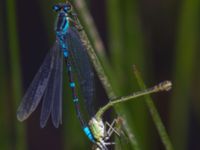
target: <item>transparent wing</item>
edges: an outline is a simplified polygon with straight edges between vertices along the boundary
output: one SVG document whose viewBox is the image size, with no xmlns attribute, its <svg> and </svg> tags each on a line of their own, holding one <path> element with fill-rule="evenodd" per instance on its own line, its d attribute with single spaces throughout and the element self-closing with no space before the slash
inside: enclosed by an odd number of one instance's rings
<svg viewBox="0 0 200 150">
<path fill-rule="evenodd" d="M 54 95 L 54 90 L 53 92 L 54 87 L 52 86 L 54 86 L 55 72 L 55 65 L 54 63 L 54 67 L 51 73 L 48 85 L 47 86 L 43 99 L 41 112 L 40 119 L 40 126 L 41 128 L 45 127 L 46 124 L 51 112 L 52 108 Z"/>
<path fill-rule="evenodd" d="M 55 50 L 55 56 L 54 63 L 52 71 L 50 75 L 49 81 L 44 95 L 43 100 L 41 113 L 40 120 L 40 126 L 43 128 L 45 126 L 50 115 L 50 114 L 55 116 L 53 118 L 52 116 L 52 121 L 55 127 L 58 127 L 61 117 L 60 118 L 61 113 L 60 112 L 62 100 L 62 62 L 61 53 L 58 45 L 56 45 Z"/>
<path fill-rule="evenodd" d="M 52 117 L 52 121 L 55 127 L 58 127 L 60 122 L 61 125 L 62 123 L 62 92 L 63 88 L 62 90 L 63 76 L 63 55 L 60 51 L 60 53 L 58 53 L 58 59 L 56 63 L 56 76 L 57 80 L 56 78 L 54 85 L 55 85 L 55 92 L 53 101 L 52 114 L 51 113 Z"/>
<path fill-rule="evenodd" d="M 39 69 L 32 82 L 27 90 L 17 111 L 17 117 L 19 121 L 22 121 L 28 118 L 32 112 L 36 109 L 44 93 L 46 88 L 49 81 L 49 78 L 52 71 L 54 59 L 54 46 L 46 56 L 43 62 L 43 63 Z"/>
<path fill-rule="evenodd" d="M 84 97 L 84 101 L 89 114 L 92 116 L 94 115 L 93 105 L 94 93 L 95 88 L 94 85 L 94 74 L 93 69 L 91 65 L 89 57 L 84 46 L 83 45 L 77 30 L 74 28 L 69 28 L 65 38 L 66 38 L 66 43 L 67 43 L 70 55 L 70 59 L 77 73 L 78 77 L 79 83 L 83 97 Z"/>
</svg>

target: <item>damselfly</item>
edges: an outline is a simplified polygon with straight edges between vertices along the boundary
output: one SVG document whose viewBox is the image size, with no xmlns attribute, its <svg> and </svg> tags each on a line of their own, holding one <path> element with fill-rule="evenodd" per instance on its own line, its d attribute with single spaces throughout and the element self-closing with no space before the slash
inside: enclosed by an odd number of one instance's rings
<svg viewBox="0 0 200 150">
<path fill-rule="evenodd" d="M 22 121 L 28 118 L 35 109 L 43 98 L 40 120 L 40 125 L 42 128 L 45 126 L 50 115 L 53 123 L 56 128 L 62 123 L 62 83 L 63 61 L 63 57 L 66 63 L 69 80 L 69 84 L 72 91 L 73 101 L 75 105 L 76 113 L 81 123 L 83 130 L 91 141 L 95 143 L 95 140 L 92 133 L 90 129 L 84 121 L 81 115 L 79 105 L 79 100 L 75 89 L 75 85 L 73 71 L 74 70 L 77 74 L 78 79 L 85 103 L 88 111 L 91 116 L 94 116 L 93 112 L 92 107 L 90 107 L 93 100 L 94 90 L 94 75 L 86 49 L 83 45 L 78 32 L 79 28 L 74 20 L 75 16 L 72 12 L 72 8 L 71 4 L 67 2 L 53 6 L 54 11 L 58 12 L 58 14 L 55 28 L 56 36 L 56 40 L 53 47 L 50 51 L 45 58 L 43 63 L 40 68 L 26 92 L 19 107 L 17 111 L 17 116 L 18 120 Z"/>
<path fill-rule="evenodd" d="M 46 124 L 50 116 L 55 127 L 57 128 L 62 122 L 62 85 L 63 61 L 63 57 L 66 64 L 69 80 L 69 84 L 72 91 L 73 103 L 74 101 L 77 116 L 79 119 L 84 132 L 87 136 L 93 143 L 97 145 L 98 149 L 105 150 L 109 149 L 106 147 L 115 143 L 108 141 L 113 133 L 117 133 L 114 128 L 115 120 L 110 124 L 103 122 L 102 117 L 103 113 L 109 108 L 114 105 L 120 102 L 123 102 L 131 98 L 132 98 L 155 92 L 169 89 L 171 86 L 171 82 L 166 82 L 152 88 L 136 93 L 127 97 L 123 97 L 109 102 L 108 104 L 101 108 L 95 113 L 91 106 L 93 102 L 95 89 L 94 86 L 94 75 L 92 67 L 87 52 L 86 48 L 83 43 L 80 36 L 79 31 L 81 27 L 78 22 L 76 14 L 73 13 L 72 9 L 72 5 L 68 2 L 53 6 L 53 10 L 58 13 L 55 29 L 56 35 L 56 40 L 52 48 L 45 58 L 44 61 L 39 70 L 25 94 L 19 107 L 17 112 L 17 116 L 18 120 L 22 121 L 28 118 L 35 109 L 43 98 L 40 120 L 40 126 L 43 128 Z M 85 123 L 80 111 L 79 104 L 79 100 L 75 88 L 74 76 L 74 72 L 77 74 L 78 80 L 85 104 L 89 114 L 91 118 L 88 123 Z M 106 124 L 109 127 L 106 131 Z"/>
</svg>

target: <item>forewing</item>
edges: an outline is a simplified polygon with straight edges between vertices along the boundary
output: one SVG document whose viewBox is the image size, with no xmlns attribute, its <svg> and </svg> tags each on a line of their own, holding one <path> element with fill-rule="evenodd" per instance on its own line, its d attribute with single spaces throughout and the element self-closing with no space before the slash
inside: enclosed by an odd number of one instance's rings
<svg viewBox="0 0 200 150">
<path fill-rule="evenodd" d="M 77 73 L 80 86 L 82 94 L 83 95 L 85 104 L 88 111 L 91 116 L 95 115 L 94 114 L 93 106 L 94 92 L 95 88 L 94 87 L 94 74 L 93 69 L 91 65 L 90 60 L 85 47 L 82 42 L 79 35 L 77 30 L 75 29 L 77 28 L 69 28 L 66 35 L 66 42 L 68 46 L 69 54 L 70 55 L 69 57 L 72 62 L 73 66 L 75 69 Z"/>
<path fill-rule="evenodd" d="M 54 80 L 55 90 L 54 88 L 55 92 L 53 102 L 52 111 L 51 113 L 52 121 L 55 127 L 58 127 L 62 122 L 62 94 L 63 86 L 62 88 L 63 78 L 63 55 L 60 51 L 60 53 L 58 53 L 58 58 L 56 64 L 56 80 Z"/>
<path fill-rule="evenodd" d="M 43 62 L 43 63 L 39 69 L 32 82 L 27 90 L 17 111 L 17 117 L 19 121 L 22 121 L 28 118 L 32 112 L 36 109 L 44 93 L 48 83 L 50 75 L 52 71 L 54 59 L 54 48 L 52 48 L 48 54 L 46 56 Z"/>
<path fill-rule="evenodd" d="M 62 75 L 60 71 L 62 69 L 60 68 L 62 64 L 61 63 L 62 59 L 61 61 L 59 46 L 57 45 L 56 44 L 55 51 L 55 58 L 53 64 L 54 64 L 52 70 L 46 90 L 44 95 L 43 100 L 41 112 L 40 121 L 40 126 L 43 128 L 45 126 L 50 115 L 50 114 L 54 115 L 51 113 L 56 111 L 53 109 L 60 109 L 56 107 L 59 106 L 60 106 L 62 97 L 62 88 L 61 90 L 62 84 Z M 59 115 L 61 114 L 56 112 L 56 114 L 55 114 L 57 118 L 54 118 L 54 120 L 52 116 L 52 121 L 55 127 L 58 127 L 60 119 Z"/>
</svg>

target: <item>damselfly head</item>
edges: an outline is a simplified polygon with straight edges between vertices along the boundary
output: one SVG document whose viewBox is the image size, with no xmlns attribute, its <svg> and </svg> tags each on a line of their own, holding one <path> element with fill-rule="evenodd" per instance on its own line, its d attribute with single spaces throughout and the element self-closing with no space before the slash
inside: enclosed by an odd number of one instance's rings
<svg viewBox="0 0 200 150">
<path fill-rule="evenodd" d="M 53 10 L 56 12 L 58 12 L 62 11 L 66 13 L 68 13 L 72 11 L 72 7 L 70 3 L 68 2 L 64 3 L 60 3 L 53 6 Z"/>
</svg>

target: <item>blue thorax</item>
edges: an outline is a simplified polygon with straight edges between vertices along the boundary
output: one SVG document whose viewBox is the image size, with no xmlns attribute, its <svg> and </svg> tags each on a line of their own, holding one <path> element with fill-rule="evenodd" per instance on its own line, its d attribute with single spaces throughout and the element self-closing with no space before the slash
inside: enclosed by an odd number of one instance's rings
<svg viewBox="0 0 200 150">
<path fill-rule="evenodd" d="M 63 11 L 61 11 L 58 15 L 58 16 L 55 29 L 56 30 L 56 34 L 59 36 L 65 35 L 69 26 L 69 21 L 67 19 L 67 13 Z"/>
</svg>

